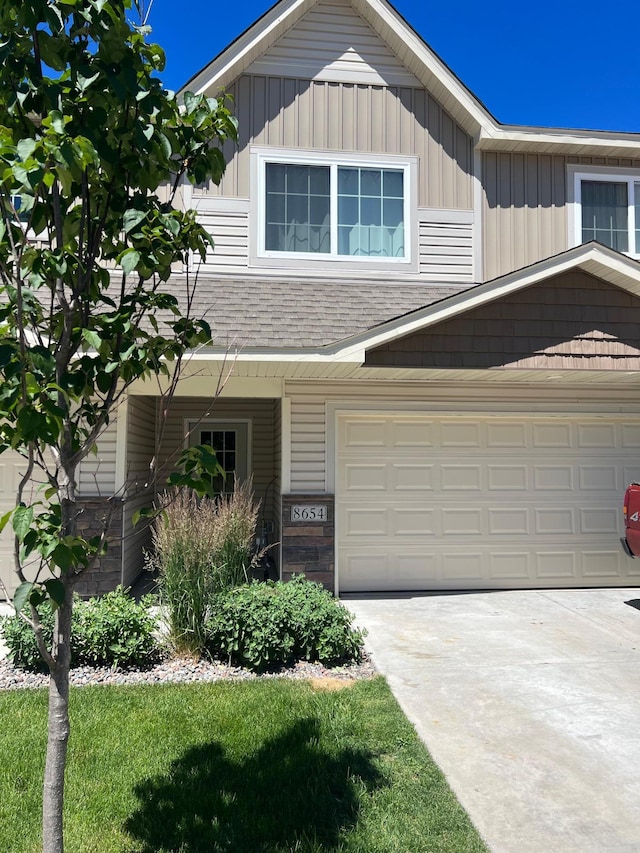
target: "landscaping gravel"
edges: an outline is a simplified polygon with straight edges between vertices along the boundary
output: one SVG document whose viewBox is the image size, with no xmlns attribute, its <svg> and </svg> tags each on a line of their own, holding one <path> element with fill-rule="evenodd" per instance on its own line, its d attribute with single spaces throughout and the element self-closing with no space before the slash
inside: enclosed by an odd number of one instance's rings
<svg viewBox="0 0 640 853">
<path fill-rule="evenodd" d="M 370 658 L 365 654 L 361 663 L 327 668 L 321 664 L 301 661 L 289 667 L 284 667 L 273 672 L 257 674 L 243 668 L 222 663 L 176 657 L 166 658 L 151 668 L 145 669 L 113 669 L 106 667 L 77 667 L 71 670 L 70 681 L 73 686 L 174 683 L 199 682 L 214 682 L 219 680 L 269 678 L 320 679 L 346 681 L 372 677 L 377 673 Z M 0 660 L 0 690 L 44 687 L 48 684 L 48 675 L 28 672 L 14 667 L 7 659 Z"/>
</svg>

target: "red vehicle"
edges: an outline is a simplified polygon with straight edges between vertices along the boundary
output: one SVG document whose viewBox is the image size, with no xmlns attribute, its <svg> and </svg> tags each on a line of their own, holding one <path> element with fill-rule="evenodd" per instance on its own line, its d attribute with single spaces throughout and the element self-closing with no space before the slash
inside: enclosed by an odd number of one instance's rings
<svg viewBox="0 0 640 853">
<path fill-rule="evenodd" d="M 640 484 L 636 483 L 631 483 L 626 490 L 624 498 L 623 509 L 625 528 L 625 538 L 621 540 L 625 551 L 632 557 L 640 557 Z"/>
</svg>

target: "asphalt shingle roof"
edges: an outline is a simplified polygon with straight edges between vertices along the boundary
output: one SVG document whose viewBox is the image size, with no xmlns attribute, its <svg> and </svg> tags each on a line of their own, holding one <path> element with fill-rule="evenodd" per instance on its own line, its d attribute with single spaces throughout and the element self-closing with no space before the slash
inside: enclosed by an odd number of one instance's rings
<svg viewBox="0 0 640 853">
<path fill-rule="evenodd" d="M 211 326 L 214 343 L 223 346 L 282 348 L 319 347 L 336 342 L 428 305 L 466 289 L 464 285 L 342 280 L 305 280 L 272 278 L 216 279 L 200 277 L 197 283 L 192 312 L 193 316 L 205 318 Z M 185 284 L 176 278 L 169 281 L 182 301 Z"/>
</svg>

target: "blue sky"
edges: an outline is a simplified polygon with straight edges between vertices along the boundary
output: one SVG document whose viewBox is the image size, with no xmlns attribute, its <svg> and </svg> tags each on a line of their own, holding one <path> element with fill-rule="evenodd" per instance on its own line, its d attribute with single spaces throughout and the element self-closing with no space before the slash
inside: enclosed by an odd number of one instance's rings
<svg viewBox="0 0 640 853">
<path fill-rule="evenodd" d="M 498 119 L 504 123 L 544 125 L 609 130 L 640 131 L 640 106 L 639 102 L 640 52 L 636 46 L 637 0 L 620 0 L 609 6 L 587 0 L 539 0 L 529 4 L 503 0 L 461 0 L 437 3 L 427 0 L 396 0 L 395 7 Z M 148 23 L 153 27 L 153 37 L 167 52 L 167 67 L 162 79 L 169 88 L 178 88 L 272 5 L 268 0 L 239 0 L 224 3 L 210 0 L 153 0 Z"/>
</svg>

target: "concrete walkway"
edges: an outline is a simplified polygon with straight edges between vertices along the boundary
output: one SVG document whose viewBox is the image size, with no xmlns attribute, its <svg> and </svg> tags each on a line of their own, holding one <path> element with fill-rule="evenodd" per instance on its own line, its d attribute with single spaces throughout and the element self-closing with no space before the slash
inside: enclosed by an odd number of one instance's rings
<svg viewBox="0 0 640 853">
<path fill-rule="evenodd" d="M 369 632 L 367 644 L 378 667 L 493 853 L 639 853 L 640 841 L 640 588 L 388 596 L 343 596 L 344 603 Z"/>
</svg>

